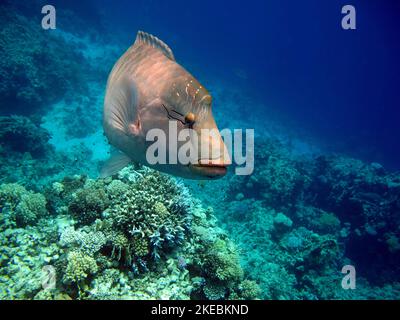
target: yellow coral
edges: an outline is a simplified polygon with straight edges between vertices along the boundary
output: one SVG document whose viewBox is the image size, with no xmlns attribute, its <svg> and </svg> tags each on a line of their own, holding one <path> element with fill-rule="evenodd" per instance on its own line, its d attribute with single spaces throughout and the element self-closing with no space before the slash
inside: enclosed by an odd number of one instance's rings
<svg viewBox="0 0 400 320">
<path fill-rule="evenodd" d="M 137 256 L 144 256 L 148 254 L 149 252 L 149 247 L 148 243 L 147 238 L 138 236 L 134 236 L 132 243 L 132 245 L 133 253 Z"/>
<path fill-rule="evenodd" d="M 65 272 L 64 279 L 67 282 L 73 282 L 78 283 L 87 278 L 91 274 L 95 274 L 98 270 L 96 262 L 94 258 L 79 251 L 73 251 L 68 254 L 67 261 L 68 259 L 68 264 Z"/>
</svg>

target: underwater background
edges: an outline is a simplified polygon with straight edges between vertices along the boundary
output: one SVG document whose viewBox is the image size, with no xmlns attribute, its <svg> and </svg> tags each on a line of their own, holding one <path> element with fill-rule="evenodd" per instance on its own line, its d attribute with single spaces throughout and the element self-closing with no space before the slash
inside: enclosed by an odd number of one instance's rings
<svg viewBox="0 0 400 320">
<path fill-rule="evenodd" d="M 400 299 L 400 128 L 399 124 L 400 42 L 400 3 L 396 1 L 301 1 L 164 1 L 92 0 L 16 1 L 6 0 L 0 7 L 0 299 Z M 134 41 L 138 29 L 153 34 L 169 45 L 178 61 L 209 89 L 213 98 L 213 112 L 219 128 L 255 128 L 255 168 L 251 176 L 235 176 L 233 167 L 223 179 L 212 181 L 191 181 L 162 174 L 145 167 L 131 166 L 106 179 L 98 178 L 100 169 L 111 152 L 102 130 L 102 109 L 107 77 L 115 62 Z M 57 10 L 57 30 L 43 30 L 41 9 L 44 4 L 53 4 Z M 351 3 L 357 11 L 357 30 L 343 30 L 341 7 Z M 342 268 L 352 264 L 357 272 L 355 290 L 342 289 Z"/>
</svg>

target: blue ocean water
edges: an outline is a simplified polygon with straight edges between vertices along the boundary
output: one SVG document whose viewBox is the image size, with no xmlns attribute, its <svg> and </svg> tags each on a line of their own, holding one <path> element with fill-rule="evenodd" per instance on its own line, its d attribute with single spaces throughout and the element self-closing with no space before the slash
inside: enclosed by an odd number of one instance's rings
<svg viewBox="0 0 400 320">
<path fill-rule="evenodd" d="M 20 2 L 9 0 L 0 4 L 0 160 L 0 247 L 0 299 L 369 299 L 400 299 L 400 293 L 400 129 L 399 122 L 400 44 L 400 3 L 396 1 L 352 1 L 356 14 L 356 30 L 343 30 L 342 23 L 344 1 L 231 1 L 83 0 L 78 2 L 65 0 Z M 112 151 L 103 134 L 102 111 L 108 75 L 117 59 L 132 45 L 139 30 L 155 35 L 170 47 L 177 61 L 208 89 L 213 98 L 213 113 L 219 128 L 255 129 L 255 152 L 254 173 L 249 176 L 236 176 L 232 167 L 226 176 L 217 180 L 199 181 L 161 175 L 145 167 L 131 166 L 104 180 L 97 176 Z M 57 9 L 57 29 L 43 31 L 41 8 L 50 3 Z M 53 268 L 58 280 L 49 290 L 40 281 L 44 266 Z M 357 270 L 357 287 L 343 285 L 344 265 Z"/>
<path fill-rule="evenodd" d="M 214 78 L 251 95 L 258 103 L 241 106 L 243 115 L 254 113 L 269 120 L 271 111 L 278 114 L 288 129 L 295 128 L 316 139 L 330 150 L 349 153 L 367 160 L 382 162 L 397 170 L 400 157 L 398 150 L 399 125 L 399 103 L 398 86 L 400 74 L 398 59 L 400 48 L 398 38 L 400 6 L 396 1 L 355 1 L 351 3 L 356 8 L 357 30 L 342 30 L 341 25 L 343 1 L 330 1 L 322 4 L 318 1 L 307 1 L 299 3 L 292 1 L 251 1 L 245 4 L 241 1 L 232 1 L 228 4 L 222 1 L 203 1 L 201 5 L 178 1 L 174 2 L 122 1 L 115 5 L 108 1 L 103 1 L 98 4 L 105 11 L 110 24 L 125 31 L 125 43 L 129 46 L 138 28 L 156 34 L 162 39 L 166 39 L 183 63 L 191 67 L 190 71 L 201 79 Z M 121 14 L 121 7 L 125 8 Z"/>
</svg>

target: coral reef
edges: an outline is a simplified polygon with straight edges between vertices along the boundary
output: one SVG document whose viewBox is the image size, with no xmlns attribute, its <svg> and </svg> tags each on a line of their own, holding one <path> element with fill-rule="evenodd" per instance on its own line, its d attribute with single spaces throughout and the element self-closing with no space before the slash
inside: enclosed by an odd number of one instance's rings
<svg viewBox="0 0 400 320">
<path fill-rule="evenodd" d="M 0 188 L 0 198 L 3 207 L 18 208 L 26 195 L 40 197 L 49 208 L 52 216 L 38 222 L 36 216 L 35 225 L 19 229 L 10 214 L 4 214 L 1 219 L 2 243 L 7 242 L 1 262 L 0 287 L 3 298 L 66 299 L 187 299 L 195 298 L 212 299 L 234 299 L 257 298 L 260 292 L 254 282 L 245 279 L 236 249 L 223 231 L 216 226 L 216 220 L 211 210 L 205 210 L 197 200 L 193 198 L 185 187 L 174 179 L 149 169 L 129 167 L 120 173 L 119 177 L 95 180 L 78 176 L 71 177 L 51 184 L 43 194 L 36 194 L 17 184 L 3 184 Z M 30 260 L 29 268 L 36 271 L 19 279 L 17 275 L 8 279 L 8 274 L 13 274 L 17 268 L 14 259 L 10 259 L 15 248 L 21 248 L 20 258 L 28 260 L 32 253 L 38 254 L 38 259 Z M 41 269 L 47 265 L 54 266 L 56 273 L 56 287 L 49 289 L 41 287 Z M 32 240 L 24 244 L 14 236 L 19 234 L 23 237 L 28 234 L 37 235 L 39 242 Z M 19 288 L 13 295 L 7 295 L 6 287 Z M 23 207 L 25 214 L 32 213 L 31 208 Z M 25 284 L 31 278 L 32 286 Z M 40 252 L 46 248 L 45 255 Z"/>
<path fill-rule="evenodd" d="M 44 34 L 40 25 L 19 14 L 5 6 L 0 5 L 0 53 L 2 57 L 0 64 L 0 102 L 2 106 L 1 113 L 13 111 L 23 114 L 30 114 L 52 102 L 55 102 L 68 92 L 80 91 L 85 90 L 85 79 L 80 71 L 85 59 L 72 45 L 61 38 L 50 34 Z"/>
<path fill-rule="evenodd" d="M 73 198 L 68 207 L 70 214 L 81 224 L 89 224 L 93 222 L 100 217 L 102 212 L 107 208 L 108 204 L 108 198 L 105 192 L 101 183 L 94 183 L 90 185 L 79 190 L 73 194 Z"/>
<path fill-rule="evenodd" d="M 69 282 L 80 283 L 88 277 L 88 276 L 96 273 L 98 269 L 96 262 L 94 258 L 82 252 L 78 251 L 72 251 L 68 253 L 67 260 L 67 265 L 63 279 L 65 282 Z"/>
<path fill-rule="evenodd" d="M 258 164 L 253 174 L 249 176 L 236 176 L 230 185 L 230 196 L 235 197 L 240 193 L 247 197 L 248 196 L 260 198 L 279 210 L 279 206 L 285 206 L 289 203 L 293 203 L 300 195 L 302 188 L 308 181 L 308 177 L 304 173 L 298 160 L 292 157 L 281 141 L 276 139 L 257 140 L 257 152 L 255 156 L 255 162 Z"/>
<path fill-rule="evenodd" d="M 49 134 L 46 130 L 35 124 L 27 117 L 19 116 L 10 116 L 8 117 L 0 117 L 0 143 L 3 153 L 11 153 L 16 152 L 23 153 L 27 152 L 34 156 L 43 156 L 47 151 L 52 149 L 48 142 L 50 138 Z"/>
<path fill-rule="evenodd" d="M 10 184 L 4 184 L 0 186 L 0 206 L 4 215 L 7 215 L 8 221 L 12 221 L 16 226 L 21 227 L 28 225 L 34 225 L 42 218 L 46 217 L 48 213 L 46 206 L 46 198 L 41 194 L 28 191 L 23 187 L 17 184 Z"/>
<path fill-rule="evenodd" d="M 221 220 L 230 237 L 242 248 L 245 274 L 261 282 L 262 296 L 269 299 L 366 299 L 373 297 L 378 298 L 382 291 L 379 287 L 384 288 L 389 282 L 398 288 L 399 234 L 399 196 L 399 174 L 389 173 L 380 165 L 376 163 L 367 164 L 357 160 L 336 155 L 311 157 L 306 158 L 291 152 L 288 145 L 273 139 L 261 141 L 256 153 L 257 166 L 253 177 L 231 177 L 228 182 L 229 188 L 225 196 L 230 202 L 224 202 L 217 215 Z M 344 291 L 340 285 L 341 267 L 347 264 L 352 264 L 356 266 L 360 280 L 360 291 Z M 399 298 L 398 291 L 394 289 L 384 297 Z M 217 207 L 221 207 L 219 201 Z"/>
</svg>

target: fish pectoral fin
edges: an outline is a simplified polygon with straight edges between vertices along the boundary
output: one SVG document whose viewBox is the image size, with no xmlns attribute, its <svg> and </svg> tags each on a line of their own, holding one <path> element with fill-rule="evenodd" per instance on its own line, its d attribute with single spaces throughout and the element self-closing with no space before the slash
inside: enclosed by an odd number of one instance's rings
<svg viewBox="0 0 400 320">
<path fill-rule="evenodd" d="M 113 175 L 117 173 L 126 166 L 131 163 L 131 159 L 126 155 L 123 153 L 119 152 L 111 156 L 106 162 L 101 169 L 100 174 L 100 178 L 105 178 Z"/>
<path fill-rule="evenodd" d="M 140 119 L 138 118 L 133 122 L 128 125 L 128 133 L 134 136 L 138 136 L 140 133 L 142 128 L 141 125 Z"/>
<path fill-rule="evenodd" d="M 105 125 L 118 130 L 126 134 L 133 134 L 138 130 L 131 130 L 136 128 L 140 128 L 140 123 L 137 112 L 138 94 L 134 81 L 130 79 L 124 78 L 120 80 L 107 90 L 108 92 L 105 101 L 104 117 Z M 136 125 L 136 127 L 132 127 L 132 125 Z"/>
</svg>

